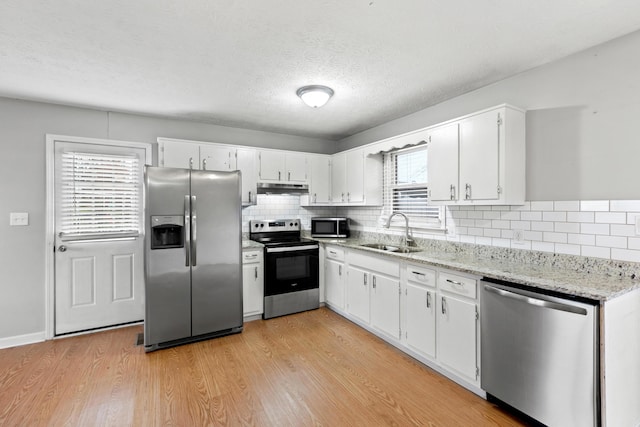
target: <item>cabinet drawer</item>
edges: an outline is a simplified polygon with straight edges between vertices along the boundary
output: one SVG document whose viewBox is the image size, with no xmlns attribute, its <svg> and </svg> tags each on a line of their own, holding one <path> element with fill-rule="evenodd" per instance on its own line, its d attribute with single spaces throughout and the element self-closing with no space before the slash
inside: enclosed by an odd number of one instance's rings
<svg viewBox="0 0 640 427">
<path fill-rule="evenodd" d="M 438 284 L 440 289 L 449 292 L 475 299 L 477 292 L 476 287 L 477 283 L 475 279 L 448 273 L 440 272 L 438 276 Z"/>
<path fill-rule="evenodd" d="M 406 270 L 407 276 L 407 280 L 412 282 L 421 284 L 426 286 L 435 287 L 436 285 L 436 271 L 422 267 L 411 265 L 407 265 Z"/>
<path fill-rule="evenodd" d="M 344 249 L 333 246 L 327 246 L 326 249 L 325 253 L 327 258 L 336 260 L 340 261 L 344 261 Z"/>
<path fill-rule="evenodd" d="M 257 263 L 261 261 L 261 259 L 262 251 L 256 250 L 258 251 L 251 251 L 243 252 L 243 264 L 252 263 Z"/>
<path fill-rule="evenodd" d="M 349 253 L 348 264 L 362 267 L 373 272 L 377 272 L 383 274 L 393 277 L 399 277 L 399 273 L 400 269 L 398 261 L 385 259 L 378 257 L 360 253 L 359 251 L 351 251 Z"/>
</svg>

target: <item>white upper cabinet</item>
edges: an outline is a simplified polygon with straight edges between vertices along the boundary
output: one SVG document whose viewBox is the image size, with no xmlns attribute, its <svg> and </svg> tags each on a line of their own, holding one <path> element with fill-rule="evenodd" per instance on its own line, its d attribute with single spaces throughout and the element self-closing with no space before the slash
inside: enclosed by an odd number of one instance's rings
<svg viewBox="0 0 640 427">
<path fill-rule="evenodd" d="M 214 171 L 229 171 L 236 170 L 236 148 L 231 146 L 208 144 L 200 144 L 200 169 Z"/>
<path fill-rule="evenodd" d="M 188 169 L 199 169 L 200 161 L 200 157 L 199 150 L 200 144 L 191 142 L 173 141 L 169 141 L 159 140 L 159 166 L 164 167 L 168 167 Z"/>
<path fill-rule="evenodd" d="M 332 204 L 355 205 L 380 205 L 382 201 L 382 160 L 380 155 L 366 155 L 363 149 L 356 149 L 332 155 Z"/>
<path fill-rule="evenodd" d="M 309 174 L 309 195 L 301 197 L 301 204 L 306 206 L 311 205 L 328 205 L 331 201 L 331 156 L 325 155 L 314 155 L 312 154 L 307 156 L 307 163 Z"/>
<path fill-rule="evenodd" d="M 459 190 L 458 183 L 458 161 L 459 157 L 458 144 L 459 137 L 458 132 L 458 123 L 434 128 L 429 137 L 427 163 L 428 183 L 430 194 L 430 200 L 434 202 L 439 201 L 452 201 L 456 200 Z"/>
<path fill-rule="evenodd" d="M 303 153 L 290 152 L 274 150 L 259 150 L 259 180 L 264 181 L 289 182 L 307 182 L 307 155 Z"/>
<path fill-rule="evenodd" d="M 257 186 L 257 150 L 250 148 L 237 148 L 236 153 L 236 168 L 242 172 L 242 204 L 246 206 L 256 204 Z"/>
<path fill-rule="evenodd" d="M 431 201 L 442 204 L 515 205 L 525 203 L 525 112 L 507 105 L 497 107 L 467 116 L 448 124 L 433 129 L 428 150 L 428 170 Z"/>
</svg>

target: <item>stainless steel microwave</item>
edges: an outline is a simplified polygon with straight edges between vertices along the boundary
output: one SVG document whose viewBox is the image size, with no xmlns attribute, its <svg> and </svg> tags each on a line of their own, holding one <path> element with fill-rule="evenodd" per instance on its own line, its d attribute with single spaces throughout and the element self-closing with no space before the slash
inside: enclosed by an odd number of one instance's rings
<svg viewBox="0 0 640 427">
<path fill-rule="evenodd" d="M 311 233 L 312 237 L 323 237 L 346 238 L 350 237 L 350 230 L 349 225 L 350 221 L 349 218 L 341 217 L 338 218 L 334 217 L 313 217 L 311 220 Z"/>
</svg>

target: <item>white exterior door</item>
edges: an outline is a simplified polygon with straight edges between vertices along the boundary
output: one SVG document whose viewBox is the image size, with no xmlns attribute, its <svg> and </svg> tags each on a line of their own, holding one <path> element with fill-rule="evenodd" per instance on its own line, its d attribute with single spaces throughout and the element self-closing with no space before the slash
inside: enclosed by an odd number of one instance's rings
<svg viewBox="0 0 640 427">
<path fill-rule="evenodd" d="M 143 213 L 143 168 L 150 154 L 143 148 L 71 142 L 56 140 L 54 144 L 55 186 L 54 190 L 55 242 L 54 269 L 55 335 L 144 320 Z"/>
</svg>

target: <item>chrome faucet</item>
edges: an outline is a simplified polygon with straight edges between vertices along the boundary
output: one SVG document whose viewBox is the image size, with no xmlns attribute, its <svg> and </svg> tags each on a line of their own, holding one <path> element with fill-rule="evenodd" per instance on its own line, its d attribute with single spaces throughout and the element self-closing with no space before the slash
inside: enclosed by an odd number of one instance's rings
<svg viewBox="0 0 640 427">
<path fill-rule="evenodd" d="M 399 212 L 393 212 L 389 217 L 385 226 L 387 228 L 389 228 L 391 223 L 391 219 L 396 215 L 400 215 L 400 216 L 404 217 L 405 221 L 405 246 L 416 246 L 415 241 L 411 237 L 409 233 L 409 220 L 407 216 L 403 213 Z"/>
</svg>

